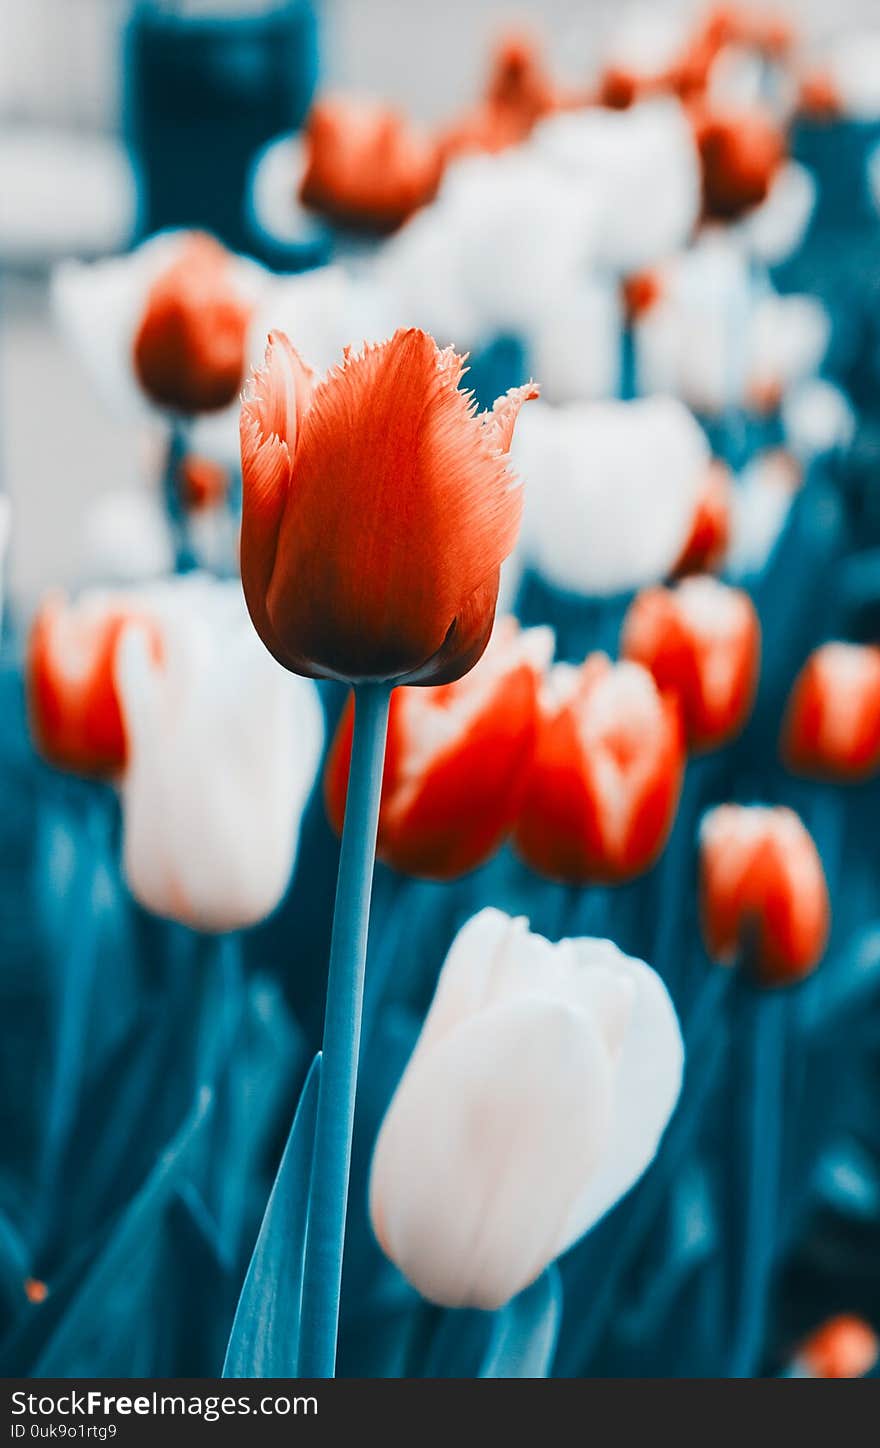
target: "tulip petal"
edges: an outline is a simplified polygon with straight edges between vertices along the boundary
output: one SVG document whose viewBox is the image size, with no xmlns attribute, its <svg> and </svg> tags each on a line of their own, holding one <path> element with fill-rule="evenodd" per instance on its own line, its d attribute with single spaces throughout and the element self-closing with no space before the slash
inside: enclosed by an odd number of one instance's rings
<svg viewBox="0 0 880 1448">
<path fill-rule="evenodd" d="M 425 1297 L 445 1305 L 496 1309 L 534 1280 L 553 1257 L 581 1183 L 594 1172 L 606 1142 L 612 1090 L 610 1059 L 586 1015 L 559 1003 L 534 996 L 479 1013 L 432 1047 L 415 1053 L 383 1123 L 373 1161 L 370 1188 L 371 1219 L 383 1249 Z"/>
<path fill-rule="evenodd" d="M 641 961 L 625 956 L 609 943 L 583 940 L 569 942 L 588 966 L 595 959 L 596 944 L 605 945 L 614 956 L 614 967 L 635 987 L 633 1006 L 616 1069 L 613 1107 L 607 1149 L 598 1168 L 571 1212 L 557 1245 L 557 1253 L 563 1253 L 591 1228 L 637 1181 L 653 1159 L 680 1094 L 684 1062 L 684 1049 L 676 1014 L 665 986 L 657 973 Z"/>
</svg>

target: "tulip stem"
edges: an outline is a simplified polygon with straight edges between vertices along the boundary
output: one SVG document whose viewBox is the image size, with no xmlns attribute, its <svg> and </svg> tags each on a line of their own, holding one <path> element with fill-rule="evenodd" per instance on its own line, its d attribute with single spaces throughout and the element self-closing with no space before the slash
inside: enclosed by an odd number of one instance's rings
<svg viewBox="0 0 880 1448">
<path fill-rule="evenodd" d="M 189 539 L 189 531 L 181 475 L 181 470 L 189 452 L 189 440 L 187 424 L 175 420 L 171 426 L 164 473 L 163 490 L 166 513 L 173 540 L 176 574 L 190 572 L 196 565 Z"/>
<path fill-rule="evenodd" d="M 300 1320 L 299 1376 L 307 1378 L 334 1377 L 342 1270 L 370 905 L 390 694 L 388 684 L 362 684 L 355 687 L 354 734 L 333 923 L 324 1028 L 322 1069 L 318 1101 Z"/>
</svg>

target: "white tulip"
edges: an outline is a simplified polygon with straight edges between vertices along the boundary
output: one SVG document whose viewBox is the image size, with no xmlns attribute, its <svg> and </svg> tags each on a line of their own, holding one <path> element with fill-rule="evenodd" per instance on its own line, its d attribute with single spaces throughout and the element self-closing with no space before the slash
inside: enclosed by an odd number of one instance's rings
<svg viewBox="0 0 880 1448">
<path fill-rule="evenodd" d="M 689 537 L 696 503 L 711 458 L 707 438 L 685 406 L 673 398 L 646 398 L 630 402 L 612 401 L 572 404 L 557 408 L 538 402 L 521 414 L 511 452 L 517 472 L 526 484 L 521 556 L 550 582 L 563 589 L 585 596 L 608 596 L 659 581 L 671 572 Z"/>
<path fill-rule="evenodd" d="M 817 370 L 828 344 L 831 324 L 823 306 L 811 297 L 777 294 L 767 285 L 757 287 L 751 279 L 747 257 L 734 239 L 717 228 L 708 229 L 694 247 L 664 266 L 660 279 L 660 297 L 637 324 L 637 368 L 640 387 L 645 393 L 672 392 L 700 413 L 717 414 L 727 407 L 748 404 L 767 388 L 782 394 L 793 384 Z"/>
<path fill-rule="evenodd" d="M 6 495 L 0 494 L 0 629 L 2 629 L 7 582 L 6 577 L 6 563 L 12 524 L 12 509 L 10 501 Z"/>
<path fill-rule="evenodd" d="M 851 444 L 855 433 L 856 421 L 852 406 L 844 392 L 833 384 L 821 378 L 809 378 L 791 389 L 783 401 L 782 418 L 788 448 L 802 464 Z"/>
<path fill-rule="evenodd" d="M 324 728 L 316 686 L 285 671 L 270 658 L 248 621 L 239 583 L 220 583 L 195 575 L 158 585 L 144 596 L 144 610 L 159 631 L 158 657 L 143 627 L 132 623 L 121 638 L 116 661 L 117 682 L 128 739 L 129 759 L 121 787 L 124 871 L 133 895 L 151 911 L 209 932 L 236 929 L 258 922 L 278 905 L 289 880 L 297 848 L 300 823 L 318 765 Z"/>
<path fill-rule="evenodd" d="M 541 122 L 535 130 L 531 146 L 600 207 L 597 261 L 625 275 L 651 266 L 686 243 L 699 215 L 701 192 L 700 165 L 691 127 L 681 104 L 671 99 L 645 101 L 621 112 L 597 107 L 561 113 Z"/>
<path fill-rule="evenodd" d="M 123 488 L 100 495 L 84 512 L 80 527 L 80 574 L 84 582 L 96 579 L 106 583 L 130 585 L 159 578 L 173 571 L 174 555 L 167 517 L 156 492 L 141 488 Z"/>
<path fill-rule="evenodd" d="M 781 535 L 802 479 L 801 470 L 794 457 L 779 449 L 761 454 L 751 461 L 738 480 L 731 497 L 730 539 L 725 560 L 726 571 L 736 580 L 756 576 L 767 564 Z"/>
<path fill-rule="evenodd" d="M 676 1016 L 665 987 L 655 972 L 605 940 L 566 940 L 555 945 L 529 932 L 527 922 L 487 908 L 467 923 L 453 942 L 419 1040 L 383 1122 L 375 1149 L 370 1180 L 370 1218 L 383 1249 L 425 1298 L 447 1306 L 496 1309 L 533 1281 L 550 1262 L 573 1245 L 633 1186 L 652 1160 L 679 1095 L 684 1051 Z"/>
<path fill-rule="evenodd" d="M 821 67 L 828 75 L 835 93 L 845 114 L 857 120 L 872 121 L 880 117 L 880 30 L 862 32 L 849 31 L 832 38 L 821 58 Z"/>
<path fill-rule="evenodd" d="M 599 219 L 596 203 L 587 190 L 576 188 L 531 147 L 517 147 L 496 156 L 476 155 L 463 158 L 449 168 L 435 203 L 425 208 L 386 244 L 375 264 L 375 276 L 392 301 L 397 325 L 420 325 L 444 342 L 467 348 L 505 332 L 529 337 L 532 331 L 574 291 L 594 257 Z"/>
<path fill-rule="evenodd" d="M 817 183 L 811 172 L 797 162 L 787 162 L 777 171 L 765 200 L 731 228 L 732 235 L 742 243 L 747 253 L 769 266 L 778 265 L 795 251 L 802 241 L 813 214 L 817 197 Z"/>
</svg>

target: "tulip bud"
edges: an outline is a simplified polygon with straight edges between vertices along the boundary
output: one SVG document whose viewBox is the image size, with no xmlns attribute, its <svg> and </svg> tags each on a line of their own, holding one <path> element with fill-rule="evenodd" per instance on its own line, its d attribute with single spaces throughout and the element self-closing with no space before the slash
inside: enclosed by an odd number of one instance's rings
<svg viewBox="0 0 880 1448">
<path fill-rule="evenodd" d="M 685 760 L 677 703 L 661 693 L 650 673 L 636 662 L 611 663 L 604 654 L 592 654 L 580 669 L 560 664 L 553 669 L 539 699 L 538 737 L 515 832 L 516 848 L 524 860 L 540 874 L 569 883 L 625 880 L 648 869 L 665 845 L 676 811 Z"/>
<path fill-rule="evenodd" d="M 880 769 L 880 648 L 833 641 L 816 650 L 806 662 L 793 687 L 783 728 L 782 752 L 792 768 L 804 774 L 843 780 L 863 780 Z"/>
<path fill-rule="evenodd" d="M 718 460 L 713 460 L 705 474 L 694 511 L 690 534 L 680 557 L 673 571 L 676 576 L 713 571 L 723 562 L 730 538 L 733 483 L 729 469 Z"/>
<path fill-rule="evenodd" d="M 146 630 L 152 649 L 157 650 L 159 640 L 133 596 L 98 591 L 86 593 L 73 605 L 61 594 L 50 594 L 42 603 L 31 630 L 27 656 L 26 677 L 31 731 L 40 753 L 57 768 L 81 774 L 113 778 L 125 768 L 128 752 L 126 730 L 115 679 L 115 660 L 120 638 L 127 624 L 137 619 Z"/>
<path fill-rule="evenodd" d="M 736 220 L 765 201 L 775 177 L 785 158 L 785 139 L 773 119 L 759 110 L 707 111 L 700 106 L 694 118 L 695 135 L 702 166 L 704 216 L 714 220 L 729 221 Z"/>
<path fill-rule="evenodd" d="M 130 751 L 121 787 L 124 872 L 133 894 L 147 909 L 200 930 L 225 931 L 254 924 L 278 905 L 292 871 L 301 819 L 315 775 L 323 736 L 321 708 L 313 685 L 290 677 L 269 659 L 249 625 L 237 583 L 217 583 L 194 574 L 154 590 L 150 611 L 161 642 L 161 653 L 151 653 L 141 627 L 127 627 L 117 649 L 116 676 Z"/>
<path fill-rule="evenodd" d="M 449 683 L 467 672 L 482 654 L 492 630 L 501 564 L 514 547 L 521 513 L 521 492 L 508 470 L 508 450 L 518 409 L 538 391 L 533 384 L 509 392 L 491 414 L 475 415 L 472 400 L 458 388 L 463 362 L 451 349 L 441 352 L 427 334 L 411 329 L 353 355 L 315 386 L 310 372 L 283 334 L 271 335 L 264 367 L 255 374 L 241 414 L 243 487 L 242 580 L 253 622 L 267 648 L 290 670 L 312 676 L 422 683 Z"/>
<path fill-rule="evenodd" d="M 503 38 L 496 48 L 484 99 L 463 117 L 456 121 L 442 134 L 440 143 L 445 158 L 449 158 L 463 151 L 476 150 L 496 153 L 510 146 L 519 145 L 527 139 L 537 121 L 554 110 L 558 103 L 557 91 L 543 64 L 536 41 L 530 36 L 512 34 Z"/>
<path fill-rule="evenodd" d="M 716 748 L 738 733 L 750 712 L 758 680 L 760 649 L 760 622 L 749 596 L 708 576 L 694 576 L 671 588 L 653 588 L 638 595 L 623 622 L 622 655 L 647 667 L 661 690 L 677 696 L 689 746 L 697 749 Z"/>
<path fill-rule="evenodd" d="M 704 817 L 700 832 L 701 911 L 704 937 L 710 957 L 728 966 L 743 958 L 766 986 L 791 984 L 814 970 L 824 952 L 829 928 L 829 899 L 824 872 L 814 841 L 796 813 L 786 807 L 726 805 L 716 807 Z"/>
<path fill-rule="evenodd" d="M 392 694 L 379 821 L 378 853 L 385 862 L 404 873 L 439 879 L 455 878 L 485 862 L 499 847 L 515 821 L 535 743 L 539 680 L 553 653 L 553 634 L 542 627 L 521 632 L 513 619 L 499 620 L 486 653 L 470 674 L 452 684 L 418 689 L 400 688 Z M 329 755 L 325 777 L 325 795 L 331 824 L 342 833 L 353 732 L 353 707 L 350 699 Z"/>
<path fill-rule="evenodd" d="M 435 141 L 423 135 L 392 107 L 338 97 L 315 103 L 307 121 L 305 135 L 305 163 L 300 186 L 300 201 L 333 221 L 352 228 L 383 233 L 393 231 L 435 195 L 442 171 L 441 150 Z"/>
<path fill-rule="evenodd" d="M 488 908 L 466 923 L 451 947 L 418 1042 L 381 1127 L 374 1154 L 370 1182 L 370 1219 L 383 1250 L 425 1298 L 452 1307 L 498 1308 L 537 1277 L 546 1265 L 578 1241 L 642 1175 L 654 1156 L 680 1090 L 684 1052 L 675 1013 L 663 983 L 647 965 L 625 956 L 609 941 L 567 939 L 554 946 L 528 931 L 527 922 Z"/>
<path fill-rule="evenodd" d="M 211 236 L 183 231 L 158 234 L 126 256 L 86 264 L 67 262 L 53 273 L 53 303 L 61 324 L 109 403 L 129 412 L 155 408 L 188 417 L 222 411 L 236 399 L 247 371 L 250 325 L 258 301 L 267 289 L 271 276 L 255 263 L 227 251 Z"/>
<path fill-rule="evenodd" d="M 142 388 L 156 405 L 187 415 L 220 410 L 233 401 L 242 386 L 247 359 L 246 340 L 251 308 L 238 289 L 228 253 L 211 237 L 196 235 L 187 238 L 179 258 L 153 282 L 134 341 L 134 366 Z"/>
<path fill-rule="evenodd" d="M 795 1357 L 795 1375 L 820 1379 L 853 1379 L 867 1376 L 876 1365 L 880 1351 L 877 1335 L 868 1323 L 855 1315 L 842 1314 L 828 1320 L 802 1343 Z"/>
</svg>

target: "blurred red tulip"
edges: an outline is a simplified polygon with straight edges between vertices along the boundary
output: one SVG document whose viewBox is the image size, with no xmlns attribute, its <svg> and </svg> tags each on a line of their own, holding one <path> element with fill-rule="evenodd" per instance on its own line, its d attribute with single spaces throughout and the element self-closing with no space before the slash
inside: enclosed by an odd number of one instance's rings
<svg viewBox="0 0 880 1448">
<path fill-rule="evenodd" d="M 378 850 L 381 859 L 403 873 L 434 879 L 451 879 L 481 865 L 500 847 L 516 817 L 536 739 L 538 682 L 553 653 L 553 635 L 548 629 L 520 630 L 513 619 L 499 620 L 487 651 L 473 671 L 455 683 L 431 688 L 395 690 L 392 696 L 379 821 Z M 353 710 L 350 698 L 328 757 L 324 783 L 327 812 L 335 830 L 342 832 L 352 742 Z"/>
<path fill-rule="evenodd" d="M 41 754 L 56 767 L 80 774 L 111 777 L 123 771 L 127 757 L 126 733 L 115 677 L 115 660 L 118 643 L 125 627 L 137 617 L 136 611 L 105 595 L 89 595 L 72 605 L 60 593 L 47 596 L 36 616 L 30 635 L 27 664 L 27 687 L 31 733 Z"/>
<path fill-rule="evenodd" d="M 728 466 L 715 459 L 706 472 L 694 513 L 691 532 L 674 570 L 674 577 L 713 571 L 722 565 L 730 540 L 733 482 Z"/>
<path fill-rule="evenodd" d="M 648 668 L 662 691 L 677 695 L 688 744 L 695 749 L 717 748 L 741 730 L 751 709 L 758 679 L 760 656 L 760 624 L 749 595 L 704 574 L 687 578 L 673 588 L 655 587 L 641 591 L 629 609 L 623 628 L 621 653 Z"/>
<path fill-rule="evenodd" d="M 398 228 L 413 212 L 433 199 L 442 175 L 442 162 L 439 144 L 416 129 L 401 113 L 381 103 L 339 97 L 324 99 L 313 106 L 305 130 L 306 161 L 299 192 L 302 203 L 344 226 L 384 234 Z"/>
<path fill-rule="evenodd" d="M 774 120 L 759 110 L 710 110 L 699 104 L 692 109 L 694 131 L 702 165 L 704 217 L 711 220 L 733 221 L 757 207 L 766 199 L 778 171 L 786 158 L 785 138 Z"/>
<path fill-rule="evenodd" d="M 181 463 L 179 473 L 180 492 L 185 507 L 196 512 L 216 506 L 228 497 L 230 480 L 228 471 L 220 464 L 206 457 L 190 454 Z"/>
<path fill-rule="evenodd" d="M 495 152 L 525 142 L 538 121 L 556 109 L 560 99 L 554 84 L 544 67 L 538 45 L 532 37 L 524 34 L 513 34 L 502 39 L 495 52 L 484 99 L 471 111 L 447 128 L 441 138 L 441 147 L 445 158 L 470 150 Z"/>
<path fill-rule="evenodd" d="M 796 1355 L 796 1365 L 808 1376 L 819 1379 L 853 1379 L 863 1377 L 872 1371 L 880 1355 L 880 1345 L 877 1335 L 867 1322 L 855 1315 L 841 1314 L 830 1319 L 814 1332 L 802 1343 Z"/>
<path fill-rule="evenodd" d="M 841 115 L 843 108 L 841 99 L 831 75 L 819 68 L 802 75 L 799 85 L 798 110 L 813 119 L 829 120 Z"/>
<path fill-rule="evenodd" d="M 718 805 L 705 816 L 700 831 L 701 906 L 704 939 L 709 956 L 729 966 L 742 959 L 755 969 L 760 980 L 769 986 L 795 982 L 810 973 L 821 959 L 827 940 L 830 910 L 826 881 L 816 845 L 797 814 L 785 807 Z"/>
<path fill-rule="evenodd" d="M 197 233 L 185 238 L 179 257 L 152 283 L 133 345 L 134 365 L 140 384 L 155 404 L 187 416 L 222 409 L 233 401 L 240 390 L 246 368 L 247 332 L 253 308 L 236 283 L 230 254 L 213 238 Z"/>
<path fill-rule="evenodd" d="M 243 489 L 242 580 L 252 619 L 265 645 L 285 667 L 310 676 L 432 684 L 451 682 L 466 673 L 482 654 L 493 627 L 501 564 L 515 545 L 522 508 L 521 490 L 508 469 L 508 450 L 519 408 L 538 393 L 533 383 L 510 391 L 489 414 L 477 415 L 471 395 L 459 390 L 463 362 L 451 348 L 441 352 L 431 337 L 414 328 L 346 357 L 318 386 L 284 334 L 271 335 L 263 368 L 256 372 L 241 411 Z"/>
<path fill-rule="evenodd" d="M 658 269 L 648 269 L 628 276 L 623 280 L 622 289 L 624 308 L 628 321 L 634 322 L 643 317 L 662 299 L 663 291 L 662 277 Z"/>
<path fill-rule="evenodd" d="M 783 729 L 782 754 L 792 768 L 807 775 L 852 781 L 865 779 L 880 769 L 880 648 L 833 641 L 819 648 L 808 658 L 792 690 Z"/>
<path fill-rule="evenodd" d="M 551 672 L 539 701 L 538 739 L 515 832 L 517 852 L 538 873 L 564 882 L 621 881 L 647 870 L 663 849 L 675 816 L 684 766 L 684 750 L 676 701 L 662 694 L 648 671 L 633 662 L 612 664 L 605 654 L 592 654 L 579 669 L 559 664 Z"/>
</svg>

